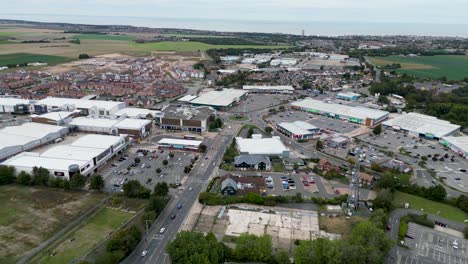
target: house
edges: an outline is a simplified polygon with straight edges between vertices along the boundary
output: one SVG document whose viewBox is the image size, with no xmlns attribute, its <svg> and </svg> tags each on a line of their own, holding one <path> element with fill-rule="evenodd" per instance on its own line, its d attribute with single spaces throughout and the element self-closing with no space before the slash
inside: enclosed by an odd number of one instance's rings
<svg viewBox="0 0 468 264">
<path fill-rule="evenodd" d="M 224 179 L 221 184 L 221 194 L 224 195 L 236 195 L 238 191 L 237 184 L 232 178 L 228 177 L 229 178 Z"/>
<path fill-rule="evenodd" d="M 396 170 L 400 172 L 407 173 L 411 171 L 412 169 L 411 167 L 407 165 L 403 162 L 399 160 L 393 159 L 389 160 L 386 160 L 380 163 L 380 165 L 386 169 L 391 170 Z"/>
<path fill-rule="evenodd" d="M 338 172 L 341 170 L 336 166 L 331 163 L 327 160 L 325 159 L 321 159 L 318 164 L 318 168 L 322 171 L 324 172 L 328 172 L 334 170 Z"/>
<path fill-rule="evenodd" d="M 234 164 L 235 168 L 239 168 L 242 170 L 250 170 L 248 169 L 257 170 L 267 171 L 271 170 L 271 164 L 270 160 L 267 156 L 263 155 L 240 155 L 235 157 Z"/>
<path fill-rule="evenodd" d="M 360 173 L 359 176 L 360 183 L 364 186 L 367 185 L 367 186 L 371 186 L 375 181 L 374 175 L 373 177 L 372 175 L 365 173 Z"/>
</svg>

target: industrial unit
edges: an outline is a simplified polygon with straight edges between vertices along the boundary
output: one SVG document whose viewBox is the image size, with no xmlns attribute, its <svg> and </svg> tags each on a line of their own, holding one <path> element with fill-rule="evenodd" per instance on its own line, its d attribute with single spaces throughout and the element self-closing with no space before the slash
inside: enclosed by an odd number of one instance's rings
<svg viewBox="0 0 468 264">
<path fill-rule="evenodd" d="M 160 111 L 153 110 L 141 108 L 127 107 L 122 109 L 121 109 L 114 113 L 114 115 L 118 118 L 124 117 L 134 119 L 154 119 L 158 118 L 162 116 L 162 112 Z"/>
<path fill-rule="evenodd" d="M 387 128 L 405 132 L 411 135 L 418 137 L 424 137 L 428 139 L 434 139 L 438 140 L 444 137 L 452 135 L 460 130 L 460 126 L 452 124 L 449 121 L 441 120 L 435 117 L 416 113 L 407 113 L 386 121 L 381 124 Z"/>
<path fill-rule="evenodd" d="M 45 113 L 41 115 L 34 115 L 36 114 L 31 115 L 31 121 L 35 123 L 39 123 L 53 125 L 64 125 L 70 123 L 73 119 L 73 118 L 78 116 L 80 115 L 80 111 L 78 110 L 77 110 L 69 112 L 70 111 L 62 111 Z"/>
<path fill-rule="evenodd" d="M 263 139 L 261 134 L 253 134 L 251 138 L 246 138 L 236 137 L 236 146 L 241 156 L 242 155 L 254 155 L 277 156 L 283 158 L 289 157 L 290 151 L 282 142 L 280 137 L 264 138 Z"/>
<path fill-rule="evenodd" d="M 379 110 L 358 106 L 357 107 L 339 104 L 329 103 L 309 98 L 308 98 L 292 103 L 292 108 L 304 111 L 311 113 L 324 115 L 332 118 L 346 120 L 351 122 L 368 126 L 373 126 L 379 123 L 388 118 L 389 112 L 385 111 Z"/>
<path fill-rule="evenodd" d="M 163 117 L 159 117 L 159 124 L 162 129 L 174 130 L 178 130 L 198 132 L 205 132 L 210 122 L 214 120 L 216 111 L 213 108 L 205 106 L 198 107 L 170 105 L 165 109 L 163 111 Z"/>
<path fill-rule="evenodd" d="M 344 93 L 338 93 L 336 96 L 337 99 L 339 99 L 347 101 L 357 101 L 361 96 L 360 94 L 351 92 L 348 92 Z"/>
<path fill-rule="evenodd" d="M 442 137 L 442 139 L 440 139 L 440 143 L 445 146 L 449 148 L 460 156 L 466 158 L 468 157 L 468 136 L 455 137 L 453 136 L 449 136 L 447 137 Z"/>
<path fill-rule="evenodd" d="M 30 100 L 21 99 L 8 97 L 0 97 L 0 113 L 24 114 L 26 114 L 30 112 L 31 111 L 30 106 Z"/>
<path fill-rule="evenodd" d="M 314 135 L 320 132 L 320 129 L 316 127 L 311 124 L 304 121 L 296 121 L 294 122 L 282 122 L 276 125 L 276 129 L 281 133 L 287 136 L 296 140 L 305 140 L 312 139 Z"/>
<path fill-rule="evenodd" d="M 45 105 L 48 112 L 60 110 L 65 111 L 81 110 L 82 115 L 96 117 L 109 117 L 115 114 L 119 110 L 126 107 L 126 102 L 107 101 L 97 100 L 74 99 L 68 98 L 48 97 L 38 101 L 34 104 L 41 105 Z"/>
<path fill-rule="evenodd" d="M 195 106 L 210 106 L 217 110 L 223 111 L 228 109 L 232 107 L 245 98 L 247 92 L 243 90 L 233 89 L 225 89 L 221 90 L 210 91 L 201 95 L 198 97 L 189 101 L 189 103 Z"/>
<path fill-rule="evenodd" d="M 152 121 L 145 119 L 110 119 L 102 118 L 80 117 L 76 117 L 68 124 L 75 127 L 79 131 L 91 133 L 104 134 L 115 135 L 126 134 L 130 135 L 134 139 L 140 139 L 146 137 L 150 132 L 152 128 Z"/>
<path fill-rule="evenodd" d="M 198 140 L 179 139 L 173 138 L 164 138 L 157 142 L 158 148 L 162 148 L 175 149 L 182 150 L 199 151 L 202 141 Z"/>
<path fill-rule="evenodd" d="M 0 130 L 0 161 L 24 151 L 27 151 L 49 143 L 61 138 L 69 132 L 68 127 L 56 126 L 34 123 L 25 123 L 19 126 L 13 126 L 4 128 Z"/>
<path fill-rule="evenodd" d="M 295 90 L 292 86 L 254 86 L 244 85 L 242 89 L 251 93 L 259 93 L 278 94 L 293 94 Z"/>
</svg>

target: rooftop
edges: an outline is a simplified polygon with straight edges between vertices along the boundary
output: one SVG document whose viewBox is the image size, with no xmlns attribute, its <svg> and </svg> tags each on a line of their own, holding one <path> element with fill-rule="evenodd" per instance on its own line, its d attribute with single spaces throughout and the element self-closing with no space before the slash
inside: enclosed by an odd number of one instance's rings
<svg viewBox="0 0 468 264">
<path fill-rule="evenodd" d="M 254 89 L 261 90 L 285 90 L 294 91 L 295 89 L 291 86 L 287 85 L 269 86 L 263 86 L 253 85 L 255 86 L 248 85 L 244 85 L 243 88 L 245 90 L 250 90 Z"/>
<path fill-rule="evenodd" d="M 179 119 L 192 120 L 204 120 L 206 119 L 216 111 L 210 107 L 205 107 L 207 106 L 200 107 L 184 106 L 170 105 L 163 111 L 164 113 L 164 117 L 167 118 Z"/>
<path fill-rule="evenodd" d="M 210 91 L 190 101 L 190 103 L 204 105 L 227 106 L 231 105 L 232 103 L 237 101 L 243 96 L 247 93 L 246 91 L 237 89 L 224 89 L 220 91 Z"/>
<path fill-rule="evenodd" d="M 2 165 L 10 166 L 25 167 L 42 167 L 47 169 L 62 170 L 68 171 L 70 165 L 75 165 L 83 166 L 87 162 L 80 160 L 74 160 L 59 158 L 40 157 L 37 153 L 23 152 L 3 162 Z"/>
<path fill-rule="evenodd" d="M 176 145 L 193 146 L 200 146 L 202 143 L 202 141 L 196 140 L 178 139 L 170 138 L 164 138 L 159 141 L 158 140 L 158 144 Z"/>
<path fill-rule="evenodd" d="M 449 135 L 456 131 L 460 129 L 459 125 L 452 124 L 448 121 L 442 120 L 432 116 L 415 113 L 408 113 L 386 121 L 382 123 L 384 125 L 406 130 L 416 132 L 422 134 L 431 134 L 438 138 Z"/>
<path fill-rule="evenodd" d="M 11 135 L 29 137 L 37 139 L 41 139 L 45 137 L 51 133 L 57 133 L 63 130 L 67 130 L 67 128 L 62 126 L 49 125 L 45 124 L 35 123 L 25 123 L 19 126 L 14 126 L 6 127 L 0 130 L 0 133 L 4 135 L 7 134 Z"/>
<path fill-rule="evenodd" d="M 123 119 L 114 126 L 120 129 L 140 129 L 151 123 L 151 120 L 139 119 L 134 119 L 126 118 L 128 119 Z"/>
<path fill-rule="evenodd" d="M 10 105 L 25 104 L 29 104 L 30 102 L 30 100 L 24 99 L 15 98 L 5 97 L 0 97 L 0 105 Z"/>
<path fill-rule="evenodd" d="M 282 155 L 284 151 L 289 151 L 282 142 L 279 137 L 265 138 L 260 138 L 252 136 L 254 138 L 246 138 L 236 137 L 236 143 L 241 153 L 247 153 L 251 155 L 257 154 L 262 155 Z"/>
<path fill-rule="evenodd" d="M 289 131 L 293 134 L 300 135 L 309 134 L 314 133 L 311 131 L 318 129 L 318 128 L 306 122 L 302 121 L 297 121 L 293 122 L 282 122 L 278 125 L 283 128 Z"/>
<path fill-rule="evenodd" d="M 116 125 L 119 121 L 118 119 L 95 118 L 90 117 L 78 117 L 73 119 L 70 123 L 72 125 L 81 126 L 102 127 L 107 128 L 111 128 Z"/>
<path fill-rule="evenodd" d="M 71 112 L 67 111 L 59 111 L 57 112 L 51 112 L 45 113 L 41 115 L 31 115 L 31 117 L 37 117 L 44 118 L 56 121 L 59 121 L 66 118 L 75 113 L 75 111 Z M 78 111 L 79 113 L 79 110 L 75 110 Z"/>
<path fill-rule="evenodd" d="M 449 137 L 445 137 L 441 138 L 444 140 L 441 142 L 445 141 L 452 145 L 453 145 L 462 150 L 466 152 L 468 152 L 468 136 L 455 137 L 453 136 L 447 136 Z"/>
<path fill-rule="evenodd" d="M 186 95 L 182 97 L 177 100 L 183 102 L 188 102 L 198 97 L 195 95 Z"/>
<path fill-rule="evenodd" d="M 100 154 L 106 149 L 98 148 L 80 147 L 76 146 L 66 145 L 60 145 L 51 148 L 41 154 L 40 156 L 43 157 L 62 159 L 76 160 L 85 161 L 89 161 Z"/>
<path fill-rule="evenodd" d="M 135 118 L 144 118 L 149 115 L 150 115 L 153 117 L 155 117 L 161 114 L 161 113 L 162 112 L 153 110 L 141 108 L 135 108 L 127 107 L 129 108 L 124 108 L 117 111 L 114 115 L 119 116 L 126 115 L 124 116 Z"/>
<path fill-rule="evenodd" d="M 89 109 L 95 107 L 99 108 L 103 108 L 107 110 L 109 110 L 115 107 L 121 106 L 125 106 L 124 102 L 93 100 L 75 99 L 69 98 L 47 97 L 47 98 L 37 101 L 37 104 L 44 104 L 50 106 L 56 106 L 73 105 L 77 108 L 82 108 Z"/>
<path fill-rule="evenodd" d="M 74 141 L 70 146 L 75 146 L 91 148 L 97 148 L 106 149 L 116 144 L 120 141 L 123 140 L 123 137 L 119 136 L 102 135 L 90 134 L 82 137 Z"/>
</svg>

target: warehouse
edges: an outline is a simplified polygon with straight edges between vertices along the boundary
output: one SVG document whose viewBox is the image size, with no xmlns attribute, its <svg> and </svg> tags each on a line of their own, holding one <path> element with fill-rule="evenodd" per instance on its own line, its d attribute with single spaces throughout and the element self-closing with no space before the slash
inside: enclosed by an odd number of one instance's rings
<svg viewBox="0 0 468 264">
<path fill-rule="evenodd" d="M 45 113 L 41 115 L 31 115 L 31 121 L 35 123 L 39 123 L 51 125 L 64 125 L 70 123 L 73 119 L 75 117 L 79 116 L 80 112 L 79 110 L 76 110 L 71 112 L 67 111 L 62 111 Z"/>
<path fill-rule="evenodd" d="M 348 92 L 344 93 L 338 93 L 336 97 L 338 99 L 348 101 L 357 101 L 361 96 L 362 95 L 355 93 L 351 92 Z"/>
<path fill-rule="evenodd" d="M 202 141 L 198 140 L 176 139 L 172 138 L 164 138 L 157 142 L 158 148 L 162 148 L 173 149 L 184 150 L 199 151 L 202 144 Z"/>
<path fill-rule="evenodd" d="M 292 103 L 292 108 L 299 110 L 305 111 L 311 113 L 324 115 L 332 118 L 337 119 L 345 120 L 351 122 L 368 126 L 373 126 L 381 122 L 387 118 L 390 112 L 357 106 L 351 106 L 339 104 L 329 103 L 313 99 L 308 98 Z"/>
<path fill-rule="evenodd" d="M 198 107 L 186 106 L 181 106 L 171 105 L 163 110 L 163 117 L 160 117 L 159 124 L 162 129 L 173 130 L 177 130 L 197 132 L 205 132 L 208 127 L 210 122 L 214 120 L 216 111 L 213 108 L 205 106 Z"/>
<path fill-rule="evenodd" d="M 73 119 L 70 123 L 70 125 L 75 127 L 79 131 L 91 133 L 111 135 L 115 135 L 126 134 L 130 135 L 134 139 L 140 139 L 146 137 L 150 132 L 152 128 L 152 121 L 143 119 L 131 119 L 127 118 L 123 119 L 90 118 L 91 117 L 78 117 Z"/>
<path fill-rule="evenodd" d="M 161 111 L 151 110 L 150 109 L 138 108 L 127 107 L 119 110 L 113 115 L 119 118 L 124 117 L 134 119 L 149 119 L 151 120 L 162 116 L 162 115 Z"/>
<path fill-rule="evenodd" d="M 277 131 L 287 136 L 296 140 L 305 140 L 312 139 L 314 135 L 320 132 L 320 129 L 306 122 L 302 121 L 297 121 L 293 122 L 282 122 L 276 125 Z"/>
<path fill-rule="evenodd" d="M 251 138 L 246 138 L 236 137 L 236 146 L 241 156 L 242 155 L 254 155 L 277 156 L 283 158 L 289 157 L 290 152 L 288 148 L 284 145 L 279 137 L 266 138 L 262 138 L 262 134 L 253 134 Z"/>
<path fill-rule="evenodd" d="M 392 129 L 404 132 L 417 137 L 424 137 L 428 139 L 434 139 L 438 140 L 444 137 L 452 135 L 460 130 L 460 126 L 452 124 L 449 121 L 441 120 L 435 117 L 416 113 L 407 113 L 386 121 L 381 124 L 387 128 Z"/>
<path fill-rule="evenodd" d="M 21 99 L 15 98 L 4 97 L 0 97 L 0 113 L 24 114 L 26 114 L 30 112 L 30 100 Z"/>
<path fill-rule="evenodd" d="M 35 103 L 38 105 L 43 105 L 47 106 L 48 112 L 60 110 L 65 111 L 81 110 L 82 115 L 96 117 L 109 117 L 115 114 L 119 110 L 126 107 L 125 102 L 95 100 L 73 99 L 69 98 L 47 97 L 47 98 L 40 100 Z"/>
<path fill-rule="evenodd" d="M 150 120 L 140 119 L 133 119 L 127 118 L 122 120 L 113 126 L 118 129 L 118 134 L 126 134 L 130 136 L 131 138 L 136 139 L 141 139 L 149 135 L 152 129 L 152 124 L 154 123 Z"/>
<path fill-rule="evenodd" d="M 68 128 L 59 126 L 54 126 L 35 123 L 26 123 L 19 126 L 13 126 L 4 128 L 0 130 L 0 160 L 4 160 L 6 158 L 17 154 L 21 152 L 30 150 L 54 141 L 62 137 L 68 133 Z"/>
<path fill-rule="evenodd" d="M 233 89 L 224 89 L 222 90 L 210 91 L 201 95 L 198 97 L 190 101 L 191 104 L 195 106 L 211 106 L 216 110 L 220 110 L 222 111 L 227 110 L 232 107 L 245 98 L 247 92 L 243 90 Z"/>
<path fill-rule="evenodd" d="M 455 152 L 460 156 L 466 158 L 468 157 L 468 136 L 463 136 L 459 137 L 447 136 L 449 137 L 444 137 L 440 140 L 441 144 Z"/>
<path fill-rule="evenodd" d="M 292 86 L 253 86 L 245 85 L 242 89 L 251 93 L 258 93 L 277 94 L 293 94 L 295 90 Z"/>
</svg>

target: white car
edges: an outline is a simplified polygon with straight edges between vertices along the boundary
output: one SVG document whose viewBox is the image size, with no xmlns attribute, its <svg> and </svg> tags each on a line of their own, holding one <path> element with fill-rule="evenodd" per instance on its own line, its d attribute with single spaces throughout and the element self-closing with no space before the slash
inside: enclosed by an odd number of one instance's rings
<svg viewBox="0 0 468 264">
<path fill-rule="evenodd" d="M 144 250 L 141 254 L 142 257 L 145 257 L 147 255 L 148 251 L 146 250 Z"/>
<path fill-rule="evenodd" d="M 163 234 L 164 233 L 166 229 L 163 227 L 159 230 L 160 235 L 161 234 Z"/>
</svg>

